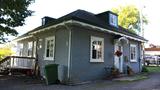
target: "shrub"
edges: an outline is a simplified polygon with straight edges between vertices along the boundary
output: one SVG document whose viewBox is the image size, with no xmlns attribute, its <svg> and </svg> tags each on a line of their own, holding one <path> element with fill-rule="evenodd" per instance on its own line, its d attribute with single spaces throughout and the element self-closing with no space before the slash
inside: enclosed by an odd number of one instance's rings
<svg viewBox="0 0 160 90">
<path fill-rule="evenodd" d="M 142 72 L 149 72 L 149 71 L 144 65 L 142 68 Z"/>
<path fill-rule="evenodd" d="M 119 77 L 120 74 L 119 69 L 117 69 L 114 65 L 111 69 L 111 72 L 112 78 L 116 78 Z"/>
<path fill-rule="evenodd" d="M 129 75 L 133 75 L 134 73 L 134 72 L 130 66 L 127 66 L 127 74 Z"/>
</svg>

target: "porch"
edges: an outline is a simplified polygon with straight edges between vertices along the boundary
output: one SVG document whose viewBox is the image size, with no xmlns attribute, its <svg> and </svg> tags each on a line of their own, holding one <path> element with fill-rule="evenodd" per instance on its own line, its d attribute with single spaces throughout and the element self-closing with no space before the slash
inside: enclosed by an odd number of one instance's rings
<svg viewBox="0 0 160 90">
<path fill-rule="evenodd" d="M 36 58 L 32 57 L 15 56 L 8 56 L 6 57 L 0 61 L 0 73 L 3 74 L 13 74 L 15 72 L 20 72 L 28 75 L 32 75 L 35 74 L 35 69 L 36 71 L 35 67 L 36 69 Z"/>
</svg>

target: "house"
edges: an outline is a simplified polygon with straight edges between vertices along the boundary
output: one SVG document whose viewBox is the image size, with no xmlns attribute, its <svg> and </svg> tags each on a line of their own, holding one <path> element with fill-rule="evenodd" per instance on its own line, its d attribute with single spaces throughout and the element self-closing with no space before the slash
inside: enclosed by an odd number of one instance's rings
<svg viewBox="0 0 160 90">
<path fill-rule="evenodd" d="M 148 48 L 145 48 L 145 54 L 148 55 L 160 55 L 160 46 L 157 46 L 153 44 L 150 44 Z"/>
<path fill-rule="evenodd" d="M 145 62 L 148 62 L 148 64 L 160 64 L 160 46 L 157 46 L 153 44 L 150 44 L 148 48 L 145 48 Z"/>
<path fill-rule="evenodd" d="M 102 12 L 104 13 L 95 14 L 82 10 L 77 10 L 73 12 L 56 19 L 48 17 L 42 18 L 42 26 L 35 28 L 14 40 L 17 41 L 19 54 L 21 56 L 32 56 L 37 58 L 41 76 L 44 76 L 44 69 L 45 65 L 50 64 L 56 63 L 57 64 L 62 65 L 66 68 L 65 75 L 66 75 L 65 80 L 70 83 L 75 83 L 93 80 L 105 78 L 110 72 L 105 71 L 105 68 L 110 68 L 114 66 L 119 69 L 120 73 L 125 73 L 126 67 L 126 63 L 130 66 L 135 73 L 141 72 L 141 66 L 142 46 L 141 44 L 148 41 L 142 37 L 135 34 L 131 33 L 122 27 L 118 25 L 118 15 L 110 11 Z M 118 51 L 122 53 L 119 57 L 114 54 Z"/>
</svg>

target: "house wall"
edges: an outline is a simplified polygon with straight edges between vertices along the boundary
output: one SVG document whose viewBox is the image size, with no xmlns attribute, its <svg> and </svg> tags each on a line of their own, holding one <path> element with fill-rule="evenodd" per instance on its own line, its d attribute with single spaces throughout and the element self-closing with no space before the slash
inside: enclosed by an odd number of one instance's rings
<svg viewBox="0 0 160 90">
<path fill-rule="evenodd" d="M 105 67 L 113 67 L 114 65 L 114 41 L 115 35 L 110 34 L 108 33 L 100 32 L 89 29 L 76 26 L 74 26 L 74 28 L 72 30 L 72 42 L 71 47 L 72 45 L 71 54 L 71 74 L 70 79 L 74 84 L 74 82 L 78 82 L 92 80 L 105 78 L 111 72 L 107 72 L 105 69 Z M 96 62 L 90 62 L 90 42 L 91 36 L 95 36 L 104 38 L 104 62 L 100 62 L 94 63 Z M 130 62 L 130 60 L 129 60 L 129 64 L 135 73 L 140 71 L 139 66 L 140 68 L 139 57 L 140 59 L 140 54 L 139 49 L 140 43 L 132 40 L 129 40 L 129 42 L 137 45 L 137 62 Z M 130 59 L 130 44 L 128 44 L 123 46 L 123 53 L 124 57 L 126 55 Z M 124 64 L 124 68 L 127 68 L 125 66 Z M 127 69 L 123 69 L 125 70 Z"/>
<path fill-rule="evenodd" d="M 145 54 L 148 55 L 160 55 L 160 51 L 145 51 Z"/>
<path fill-rule="evenodd" d="M 48 30 L 48 31 L 43 32 L 36 34 L 36 38 L 37 36 L 40 40 L 41 38 L 41 40 L 38 45 L 40 46 L 41 44 L 41 49 L 40 47 L 37 51 L 38 55 L 38 59 L 40 68 L 41 75 L 44 76 L 44 69 L 45 65 L 49 64 L 53 64 L 56 63 L 54 64 L 64 65 L 67 69 L 68 65 L 68 30 L 66 30 L 66 29 L 62 27 L 62 28 Z M 54 60 L 45 60 L 44 56 L 45 52 L 45 38 L 49 37 L 51 36 L 55 36 L 55 43 Z"/>
<path fill-rule="evenodd" d="M 42 31 L 44 32 L 36 33 L 34 36 L 33 34 L 34 38 L 25 39 L 17 42 L 20 44 L 20 43 L 24 44 L 23 49 L 23 56 L 27 56 L 28 42 L 32 41 L 36 41 L 36 38 L 38 42 L 37 45 L 38 48 L 37 51 L 38 56 L 37 54 L 38 61 L 40 68 L 40 72 L 41 76 L 44 76 L 44 69 L 45 65 L 49 64 L 53 64 L 56 63 L 54 64 L 64 65 L 66 71 L 68 70 L 66 70 L 68 66 L 68 39 L 69 31 L 64 27 L 59 27 L 55 29 L 51 28 L 53 29 Z M 45 60 L 44 56 L 45 52 L 45 38 L 50 37 L 52 36 L 55 36 L 55 46 L 54 51 L 55 49 L 54 54 L 54 60 Z"/>
<path fill-rule="evenodd" d="M 114 49 L 113 36 L 111 34 L 99 32 L 92 30 L 80 27 L 74 26 L 73 30 L 72 31 L 72 42 L 71 47 L 72 45 L 71 54 L 71 76 L 70 78 L 72 82 L 76 82 L 89 80 L 93 80 L 103 78 L 110 72 L 107 72 L 105 69 L 105 67 L 112 67 L 114 62 L 113 63 L 114 55 Z M 95 36 L 104 38 L 104 62 L 100 62 L 96 63 L 94 62 L 90 62 L 90 42 L 91 36 Z"/>
<path fill-rule="evenodd" d="M 129 39 L 129 44 L 128 44 L 124 46 L 123 45 L 123 49 L 124 53 L 123 51 L 124 54 L 123 55 L 128 57 L 129 61 L 129 63 L 125 63 L 124 61 L 124 69 L 125 69 L 127 64 L 131 67 L 134 72 L 137 73 L 141 71 L 141 65 L 140 54 L 141 50 L 140 52 L 140 47 L 141 43 L 133 40 Z M 137 46 L 137 57 L 136 58 L 137 62 L 131 62 L 130 59 L 130 45 L 133 44 Z"/>
</svg>

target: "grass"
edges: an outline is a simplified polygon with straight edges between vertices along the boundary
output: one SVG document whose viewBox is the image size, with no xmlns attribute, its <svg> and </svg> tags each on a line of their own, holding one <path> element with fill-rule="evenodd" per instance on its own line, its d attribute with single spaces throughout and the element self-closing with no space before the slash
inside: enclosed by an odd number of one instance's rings
<svg viewBox="0 0 160 90">
<path fill-rule="evenodd" d="M 146 67 L 150 73 L 155 72 L 160 72 L 160 66 L 146 66 Z"/>
</svg>

